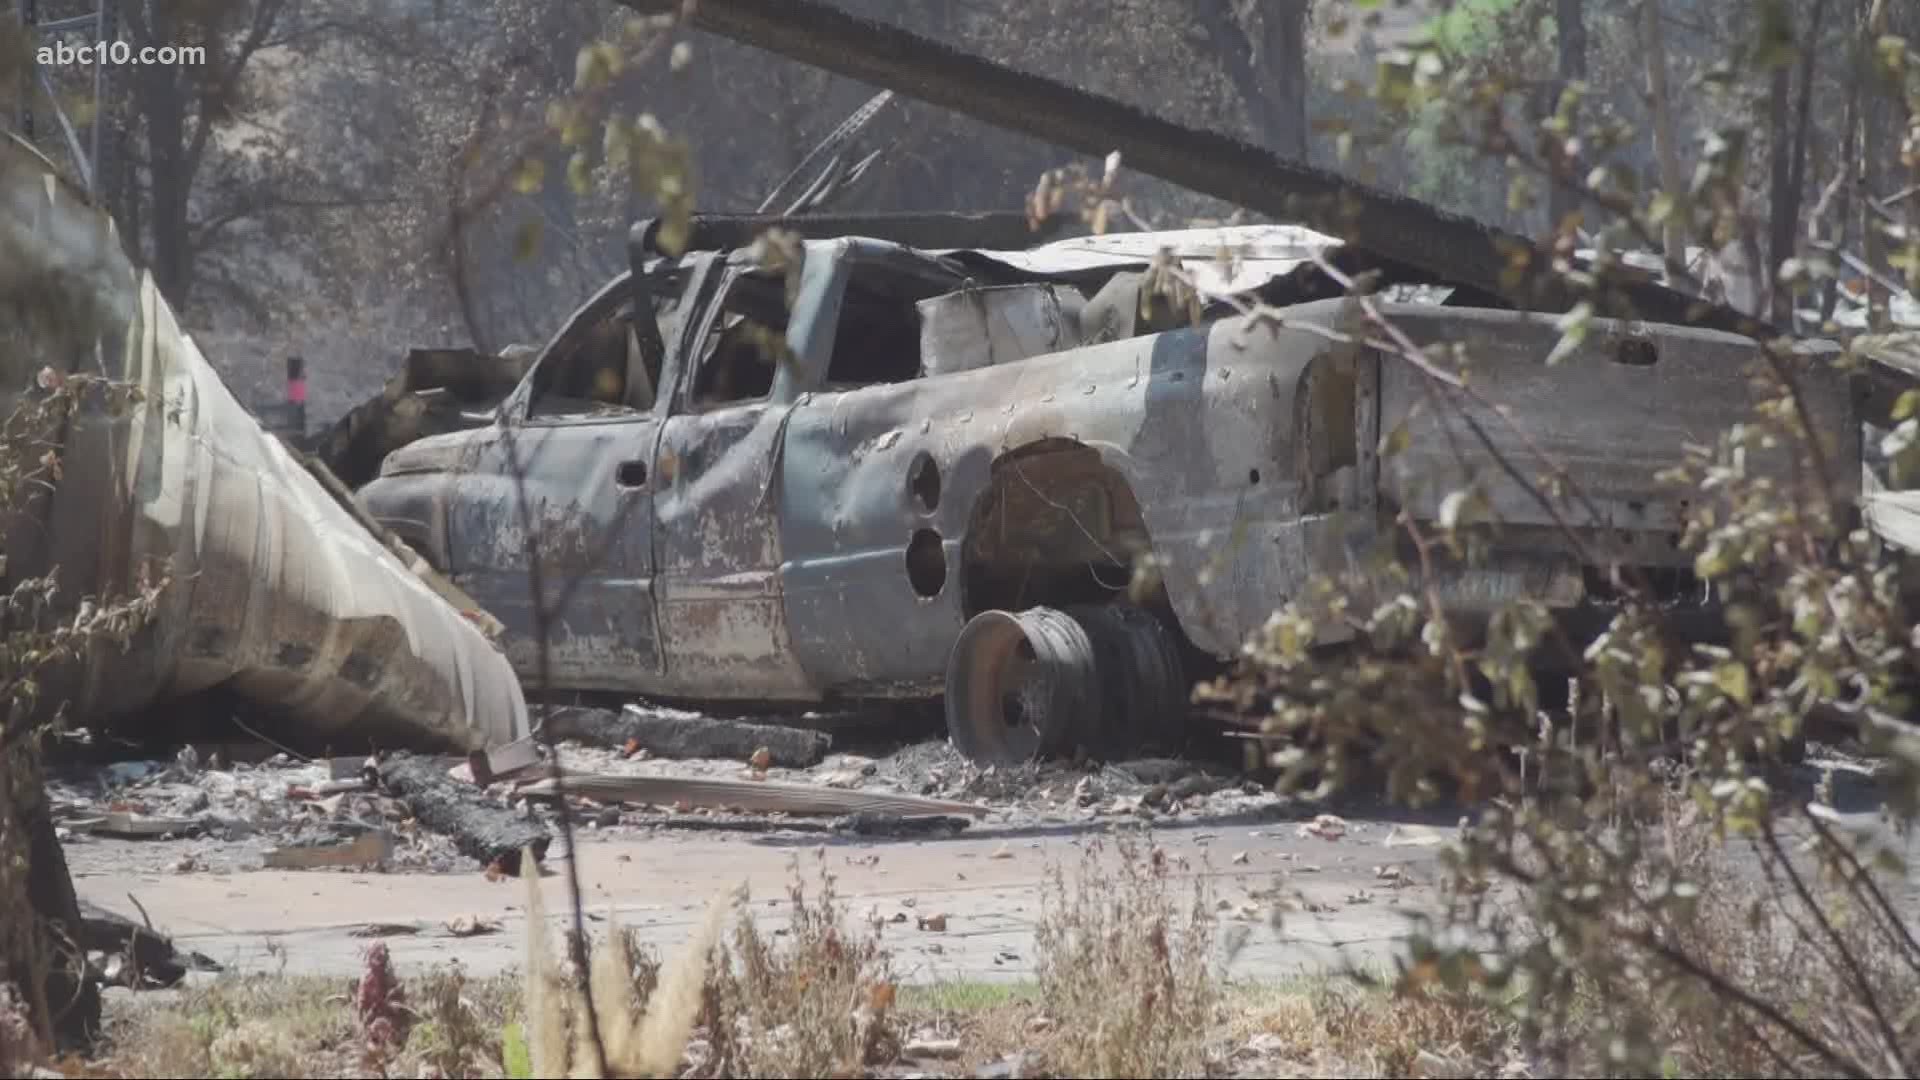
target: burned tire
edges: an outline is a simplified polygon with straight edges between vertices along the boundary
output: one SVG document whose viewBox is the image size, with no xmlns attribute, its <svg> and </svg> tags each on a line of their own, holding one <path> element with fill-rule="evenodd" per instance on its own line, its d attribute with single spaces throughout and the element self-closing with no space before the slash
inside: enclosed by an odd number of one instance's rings
<svg viewBox="0 0 1920 1080">
<path fill-rule="evenodd" d="M 966 624 L 951 650 L 945 683 L 945 706 L 949 735 L 955 747 L 968 759 L 984 764 L 1010 764 L 1071 751 L 1079 737 L 1102 712 L 1102 690 L 1089 632 L 1075 620 L 1057 609 L 1035 607 L 1017 613 L 995 610 L 979 613 Z"/>
<path fill-rule="evenodd" d="M 1091 637 L 1105 708 L 1081 734 L 1082 743 L 1104 756 L 1124 756 L 1150 748 L 1171 747 L 1183 737 L 1190 693 L 1178 644 L 1168 626 L 1149 612 L 1134 605 L 1112 604 L 1069 609 L 1069 613 L 1083 626 Z"/>
</svg>

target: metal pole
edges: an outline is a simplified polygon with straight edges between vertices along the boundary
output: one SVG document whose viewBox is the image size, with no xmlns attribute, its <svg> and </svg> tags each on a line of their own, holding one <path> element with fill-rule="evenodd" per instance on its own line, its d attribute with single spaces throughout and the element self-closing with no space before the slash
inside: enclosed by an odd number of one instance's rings
<svg viewBox="0 0 1920 1080">
<path fill-rule="evenodd" d="M 61 133 L 65 138 L 69 152 L 74 159 L 75 168 L 79 171 L 83 187 L 90 193 L 95 189 L 91 165 L 80 143 L 75 129 L 60 102 L 53 84 L 43 69 L 39 73 L 39 84 L 46 92 Z"/>
<path fill-rule="evenodd" d="M 99 54 L 104 50 L 106 23 L 106 7 L 109 0 L 99 0 L 101 7 L 96 10 L 94 24 L 96 47 L 93 87 L 94 110 L 90 120 L 89 153 L 90 166 L 87 177 L 89 194 L 97 198 L 104 183 L 100 175 L 100 152 L 102 144 L 101 134 L 104 121 L 104 109 L 103 84 L 107 58 Z"/>
<path fill-rule="evenodd" d="M 112 108 L 114 101 L 114 81 L 108 65 L 96 56 L 95 89 L 95 109 L 92 134 L 93 152 L 92 174 L 97 194 L 104 197 L 112 176 L 107 167 L 114 141 L 110 127 L 116 118 Z M 108 43 L 118 39 L 117 0 L 99 0 L 98 19 L 99 42 Z"/>
<path fill-rule="evenodd" d="M 24 138 L 32 142 L 34 134 L 32 102 L 37 80 L 37 0 L 18 0 L 17 9 L 24 36 L 29 45 L 21 85 L 21 97 L 19 107 L 19 131 Z"/>
</svg>

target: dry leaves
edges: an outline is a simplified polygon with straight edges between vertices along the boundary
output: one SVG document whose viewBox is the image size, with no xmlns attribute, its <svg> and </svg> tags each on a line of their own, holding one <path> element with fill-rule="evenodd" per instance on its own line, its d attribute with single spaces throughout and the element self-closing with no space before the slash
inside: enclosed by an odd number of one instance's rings
<svg viewBox="0 0 1920 1080">
<path fill-rule="evenodd" d="M 484 935 L 499 932 L 501 926 L 498 921 L 477 915 L 461 915 L 449 920 L 445 925 L 448 932 L 455 937 L 464 938 Z"/>
<path fill-rule="evenodd" d="M 1320 814 L 1311 822 L 1300 825 L 1297 830 L 1297 835 L 1302 838 L 1315 837 L 1330 841 L 1337 840 L 1344 836 L 1348 830 L 1348 823 L 1343 819 L 1333 814 Z"/>
</svg>

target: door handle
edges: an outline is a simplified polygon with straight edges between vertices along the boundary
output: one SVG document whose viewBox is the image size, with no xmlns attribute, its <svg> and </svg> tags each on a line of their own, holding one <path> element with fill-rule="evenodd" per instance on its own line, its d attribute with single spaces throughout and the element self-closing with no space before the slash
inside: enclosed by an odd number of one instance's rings
<svg viewBox="0 0 1920 1080">
<path fill-rule="evenodd" d="M 646 486 L 648 475 L 647 465 L 644 461 L 634 460 L 619 463 L 616 470 L 616 485 L 625 488 L 639 488 Z"/>
</svg>

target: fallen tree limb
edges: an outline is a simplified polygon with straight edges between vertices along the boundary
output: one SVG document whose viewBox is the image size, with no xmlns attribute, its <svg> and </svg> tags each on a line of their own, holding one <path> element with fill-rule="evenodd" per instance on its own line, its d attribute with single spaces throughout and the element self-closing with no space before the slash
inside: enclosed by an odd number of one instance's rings
<svg viewBox="0 0 1920 1080">
<path fill-rule="evenodd" d="M 777 725 L 650 711 L 630 705 L 618 713 L 606 709 L 579 707 L 554 709 L 546 721 L 548 733 L 557 739 L 572 739 L 612 747 L 633 746 L 665 758 L 724 758 L 748 761 L 761 749 L 768 751 L 770 765 L 800 769 L 820 763 L 833 742 L 826 732 Z"/>
<path fill-rule="evenodd" d="M 217 962 L 197 952 L 180 952 L 168 935 L 82 899 L 78 904 L 81 922 L 81 944 L 88 951 L 108 954 L 104 967 L 95 974 L 103 981 L 119 985 L 170 987 L 180 982 L 189 971 L 216 972 L 223 970 Z"/>
<path fill-rule="evenodd" d="M 699 808 L 836 816 L 875 813 L 927 816 L 948 814 L 982 816 L 987 810 L 973 804 L 911 796 L 848 791 L 785 783 L 644 776 L 569 774 L 564 778 L 567 794 L 603 802 Z M 548 778 L 518 789 L 530 798 L 552 798 L 555 790 L 554 780 Z"/>
<path fill-rule="evenodd" d="M 510 875 L 518 873 L 522 848 L 530 848 L 537 859 L 543 859 L 551 838 L 545 828 L 489 800 L 478 788 L 456 782 L 436 760 L 402 753 L 391 756 L 378 766 L 382 786 L 409 806 L 417 820 L 429 830 L 451 837 L 459 851 L 487 866 L 497 862 Z"/>
</svg>

